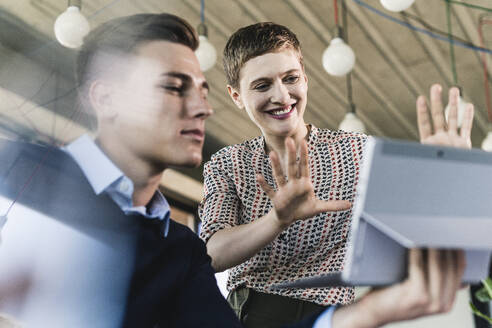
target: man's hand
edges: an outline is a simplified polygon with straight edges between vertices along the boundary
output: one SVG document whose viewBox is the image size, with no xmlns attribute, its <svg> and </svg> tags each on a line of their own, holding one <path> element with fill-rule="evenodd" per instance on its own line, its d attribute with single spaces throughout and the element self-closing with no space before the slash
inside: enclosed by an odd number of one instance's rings
<svg viewBox="0 0 492 328">
<path fill-rule="evenodd" d="M 461 281 L 465 268 L 465 257 L 463 251 L 441 250 L 430 249 L 426 250 L 411 249 L 409 253 L 408 279 L 400 283 L 386 288 L 372 290 L 356 303 L 339 309 L 333 315 L 333 328 L 351 327 L 366 328 L 379 327 L 388 323 L 412 319 L 433 314 L 448 312 L 453 306 L 457 291 L 461 288 Z"/>
<path fill-rule="evenodd" d="M 287 151 L 287 180 L 281 166 L 279 157 L 274 150 L 270 154 L 273 174 L 278 187 L 276 191 L 267 183 L 262 175 L 257 175 L 257 181 L 273 203 L 275 215 L 282 227 L 286 228 L 295 221 L 309 218 L 323 212 L 332 211 L 337 211 L 349 209 L 351 205 L 348 201 L 343 200 L 327 201 L 318 200 L 315 196 L 313 186 L 310 179 L 308 157 L 308 150 L 306 141 L 301 141 L 299 162 L 296 161 L 296 148 L 292 138 L 287 138 L 285 144 Z"/>
<path fill-rule="evenodd" d="M 417 112 L 418 124 L 420 139 L 423 144 L 429 144 L 449 146 L 464 148 L 471 148 L 471 140 L 470 138 L 473 120 L 474 109 L 472 104 L 468 104 L 466 108 L 460 132 L 458 133 L 457 121 L 458 113 L 458 104 L 459 92 L 458 88 L 454 87 L 449 90 L 449 101 L 450 109 L 448 115 L 448 123 L 446 124 L 445 118 L 443 112 L 443 105 L 441 99 L 442 87 L 438 84 L 434 84 L 430 90 L 430 100 L 432 121 L 429 115 L 425 98 L 422 96 L 418 97 L 416 104 Z M 431 121 L 433 122 L 434 134 L 432 132 L 432 125 Z"/>
</svg>

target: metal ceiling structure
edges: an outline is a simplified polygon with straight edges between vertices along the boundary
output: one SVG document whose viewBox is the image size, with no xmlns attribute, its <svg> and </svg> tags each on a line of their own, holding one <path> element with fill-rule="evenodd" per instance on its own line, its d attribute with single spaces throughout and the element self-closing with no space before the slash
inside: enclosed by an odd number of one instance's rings
<svg viewBox="0 0 492 328">
<path fill-rule="evenodd" d="M 17 133 L 27 139 L 48 142 L 55 139 L 64 142 L 88 128 L 89 120 L 83 115 L 75 115 L 73 64 L 76 52 L 62 47 L 55 41 L 53 27 L 56 17 L 66 9 L 66 2 L 58 0 L 1 0 L 0 7 L 0 96 L 0 130 L 9 135 Z M 446 87 L 453 84 L 449 43 L 409 29 L 375 13 L 356 0 L 346 0 L 349 43 L 356 53 L 356 65 L 352 75 L 353 100 L 357 107 L 357 113 L 366 126 L 368 134 L 416 141 L 418 137 L 415 110 L 415 99 L 420 94 L 428 95 L 430 85 L 437 82 Z M 297 34 L 301 42 L 309 84 L 309 100 L 305 120 L 319 127 L 336 129 L 349 107 L 345 78 L 332 77 L 325 72 L 321 63 L 321 55 L 334 35 L 333 0 L 205 0 L 205 22 L 209 29 L 209 40 L 215 45 L 219 57 L 215 66 L 205 74 L 211 87 L 210 100 L 216 114 L 207 121 L 208 135 L 206 157 L 221 147 L 257 136 L 260 132 L 243 111 L 237 109 L 227 95 L 225 77 L 221 64 L 221 52 L 229 36 L 240 27 L 261 21 L 271 21 L 288 26 Z M 200 0 L 82 0 L 82 12 L 94 27 L 109 19 L 124 15 L 146 12 L 169 12 L 183 17 L 196 27 L 200 21 Z M 476 114 L 472 139 L 474 147 L 478 147 L 490 128 L 487 115 L 481 54 L 476 51 L 454 45 L 458 83 L 464 90 L 465 99 L 476 104 Z M 479 46 L 478 21 L 483 11 L 459 5 L 453 4 L 451 21 L 454 35 Z M 446 2 L 442 0 L 417 0 L 407 12 L 441 31 L 446 31 Z M 405 15 L 385 11 L 377 0 L 365 0 L 364 3 L 394 18 L 422 27 L 419 23 Z M 484 47 L 492 49 L 492 25 L 484 25 Z M 473 4 L 492 8 L 490 0 L 472 0 Z M 489 78 L 492 71 L 492 62 L 488 68 Z M 491 62 L 490 51 L 485 57 Z"/>
</svg>

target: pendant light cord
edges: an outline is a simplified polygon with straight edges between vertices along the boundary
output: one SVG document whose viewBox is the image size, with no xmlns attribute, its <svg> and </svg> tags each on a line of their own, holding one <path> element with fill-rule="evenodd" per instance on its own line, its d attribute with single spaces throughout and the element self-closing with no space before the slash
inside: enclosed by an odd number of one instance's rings
<svg viewBox="0 0 492 328">
<path fill-rule="evenodd" d="M 200 13 L 201 23 L 204 24 L 205 18 L 204 10 L 205 4 L 205 0 L 201 0 L 201 9 Z"/>
<path fill-rule="evenodd" d="M 347 10 L 345 0 L 341 0 L 342 8 L 342 37 L 348 45 L 348 31 L 347 14 Z M 355 107 L 353 103 L 352 85 L 351 78 L 352 74 L 353 73 L 349 72 L 346 77 L 347 97 L 348 102 L 349 106 L 349 112 L 355 113 Z"/>
<path fill-rule="evenodd" d="M 446 0 L 446 12 L 447 22 L 448 36 L 450 48 L 451 66 L 453 77 L 453 81 L 456 86 L 458 83 L 455 58 L 454 47 L 454 41 L 452 33 L 451 20 L 451 4 L 449 0 Z"/>
<path fill-rule="evenodd" d="M 338 0 L 333 0 L 334 16 L 335 24 L 337 28 L 339 27 L 338 10 Z"/>
<path fill-rule="evenodd" d="M 490 95 L 489 84 L 489 78 L 487 66 L 487 58 L 485 53 L 481 53 L 481 59 L 483 68 L 484 78 L 484 87 L 486 103 L 489 123 L 492 123 L 492 103 Z M 492 25 L 492 20 L 487 19 L 487 15 L 481 15 L 479 19 L 478 31 L 480 43 L 480 46 L 484 47 L 483 28 L 483 24 Z"/>
</svg>

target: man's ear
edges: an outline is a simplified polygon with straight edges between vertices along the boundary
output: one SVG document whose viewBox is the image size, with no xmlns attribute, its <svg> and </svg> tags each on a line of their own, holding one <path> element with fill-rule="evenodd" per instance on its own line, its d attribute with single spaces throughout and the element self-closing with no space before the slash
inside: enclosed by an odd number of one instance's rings
<svg viewBox="0 0 492 328">
<path fill-rule="evenodd" d="M 227 85 L 227 91 L 231 98 L 238 108 L 243 109 L 244 107 L 239 91 L 234 88 L 230 85 Z"/>
<path fill-rule="evenodd" d="M 117 113 L 114 108 L 113 98 L 114 96 L 114 88 L 111 84 L 101 80 L 96 80 L 91 83 L 88 93 L 89 100 L 92 107 L 95 111 L 98 119 L 98 121 L 105 120 L 111 120 L 115 118 Z"/>
</svg>

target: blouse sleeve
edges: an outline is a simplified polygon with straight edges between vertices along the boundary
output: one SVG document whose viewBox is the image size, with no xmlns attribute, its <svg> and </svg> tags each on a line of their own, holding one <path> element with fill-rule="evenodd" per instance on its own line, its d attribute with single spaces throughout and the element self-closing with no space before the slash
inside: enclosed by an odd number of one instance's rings
<svg viewBox="0 0 492 328">
<path fill-rule="evenodd" d="M 202 224 L 200 236 L 206 243 L 214 233 L 225 228 L 229 228 L 238 225 L 238 219 L 240 207 L 240 200 L 237 193 L 230 167 L 233 164 L 228 160 L 231 156 L 225 156 L 223 152 L 220 156 L 214 155 L 211 160 L 204 165 L 204 197 L 199 207 L 199 214 Z"/>
</svg>

